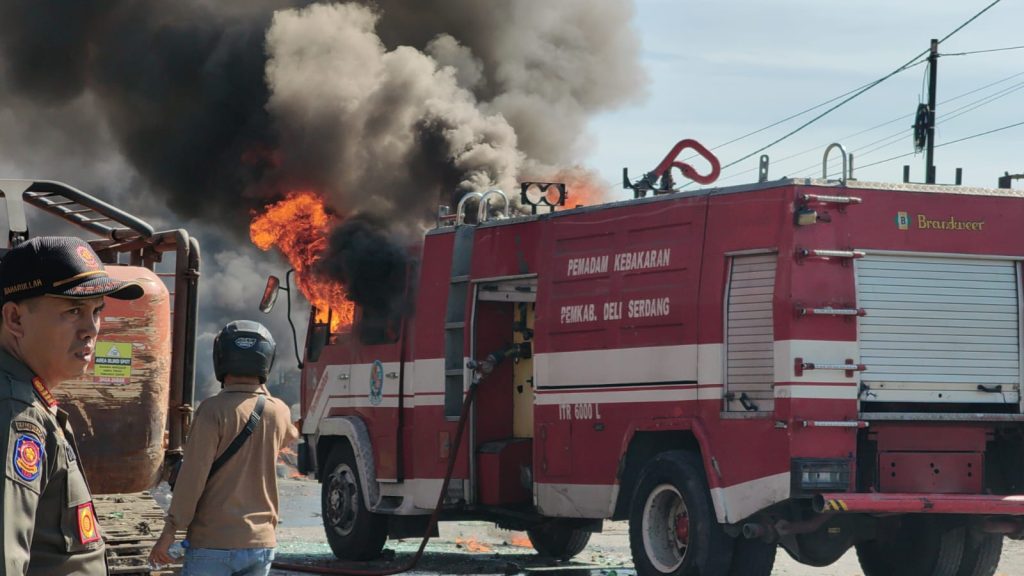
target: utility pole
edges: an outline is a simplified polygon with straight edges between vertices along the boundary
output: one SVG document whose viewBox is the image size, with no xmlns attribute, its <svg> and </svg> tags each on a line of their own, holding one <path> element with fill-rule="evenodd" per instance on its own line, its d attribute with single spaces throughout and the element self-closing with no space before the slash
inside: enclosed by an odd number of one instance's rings
<svg viewBox="0 0 1024 576">
<path fill-rule="evenodd" d="M 927 129 L 926 170 L 926 184 L 934 184 L 936 180 L 935 176 L 934 155 L 934 144 L 936 117 L 937 66 L 938 56 L 938 39 L 932 39 L 928 60 L 929 64 L 928 120 Z"/>
</svg>

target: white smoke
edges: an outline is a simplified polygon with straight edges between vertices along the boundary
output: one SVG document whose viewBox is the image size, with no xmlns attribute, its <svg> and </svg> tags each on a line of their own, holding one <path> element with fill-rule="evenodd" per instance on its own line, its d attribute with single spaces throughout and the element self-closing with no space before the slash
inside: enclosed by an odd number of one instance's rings
<svg viewBox="0 0 1024 576">
<path fill-rule="evenodd" d="M 433 48 L 461 61 L 462 68 L 441 65 L 429 55 L 404 45 L 388 51 L 374 31 L 380 16 L 362 5 L 315 5 L 302 9 L 277 12 L 267 34 L 267 80 L 270 91 L 268 107 L 280 137 L 285 163 L 293 163 L 289 170 L 322 175 L 337 207 L 393 213 L 397 207 L 432 209 L 445 183 L 469 191 L 497 185 L 512 189 L 523 159 L 514 130 L 500 114 L 483 112 L 473 94 L 459 85 L 458 77 L 469 83 L 475 73 L 467 52 L 448 36 L 436 41 Z"/>
</svg>

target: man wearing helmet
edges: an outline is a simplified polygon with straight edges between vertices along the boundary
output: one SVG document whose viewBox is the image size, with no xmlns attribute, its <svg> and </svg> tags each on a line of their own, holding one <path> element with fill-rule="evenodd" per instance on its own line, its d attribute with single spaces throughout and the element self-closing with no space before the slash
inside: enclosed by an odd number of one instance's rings
<svg viewBox="0 0 1024 576">
<path fill-rule="evenodd" d="M 233 321 L 224 327 L 213 344 L 214 373 L 224 387 L 220 393 L 202 402 L 196 411 L 163 532 L 150 553 L 150 562 L 158 565 L 171 563 L 168 551 L 177 530 L 187 530 L 187 546 L 182 575 L 225 576 L 260 576 L 268 574 L 276 546 L 275 529 L 278 519 L 278 494 L 276 476 L 276 461 L 281 448 L 299 437 L 290 420 L 290 410 L 283 402 L 270 396 L 265 386 L 275 356 L 275 343 L 269 331 L 256 321 Z"/>
</svg>

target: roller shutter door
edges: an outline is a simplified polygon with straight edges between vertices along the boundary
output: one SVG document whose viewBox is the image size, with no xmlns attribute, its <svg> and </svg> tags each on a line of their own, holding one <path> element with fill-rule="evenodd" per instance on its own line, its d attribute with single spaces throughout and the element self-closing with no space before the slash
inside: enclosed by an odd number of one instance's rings
<svg viewBox="0 0 1024 576">
<path fill-rule="evenodd" d="M 867 315 L 858 320 L 861 361 L 869 368 L 860 378 L 870 387 L 871 395 L 861 400 L 904 402 L 960 402 L 1017 403 L 1020 378 L 1020 351 L 1017 266 L 1013 261 L 870 255 L 856 262 L 858 305 L 867 310 Z M 979 391 L 980 385 L 992 390 L 1002 386 L 1000 394 Z"/>
<path fill-rule="evenodd" d="M 773 411 L 774 361 L 774 327 L 772 306 L 774 291 L 777 254 L 733 257 L 731 264 L 727 298 L 726 331 L 726 386 L 727 396 L 726 409 L 730 411 L 747 411 L 740 400 L 741 395 L 746 394 L 747 399 L 757 406 L 758 411 Z"/>
</svg>

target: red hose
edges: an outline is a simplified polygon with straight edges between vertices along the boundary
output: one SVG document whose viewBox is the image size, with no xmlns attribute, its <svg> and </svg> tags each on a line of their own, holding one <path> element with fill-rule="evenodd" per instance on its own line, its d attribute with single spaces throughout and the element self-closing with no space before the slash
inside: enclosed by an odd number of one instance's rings
<svg viewBox="0 0 1024 576">
<path fill-rule="evenodd" d="M 717 180 L 720 173 L 720 163 L 716 156 L 697 141 L 692 139 L 685 139 L 678 142 L 652 173 L 656 179 L 674 167 L 679 169 L 684 176 L 701 184 L 709 184 Z M 686 162 L 675 160 L 686 147 L 692 149 L 709 163 L 711 168 L 710 172 L 705 175 L 701 174 L 694 168 Z"/>
<path fill-rule="evenodd" d="M 426 546 L 437 523 L 454 469 L 463 433 L 468 416 L 470 407 L 475 399 L 477 382 L 473 382 L 469 388 L 461 412 L 451 454 L 454 456 L 449 459 L 447 471 L 439 494 L 437 502 L 420 545 L 416 553 L 405 565 L 395 568 L 375 570 L 365 570 L 346 568 L 335 568 L 323 566 L 309 566 L 279 562 L 273 562 L 272 567 L 277 569 L 316 574 L 327 574 L 353 576 L 385 576 L 398 574 L 411 570 L 415 567 L 422 556 Z"/>
</svg>

